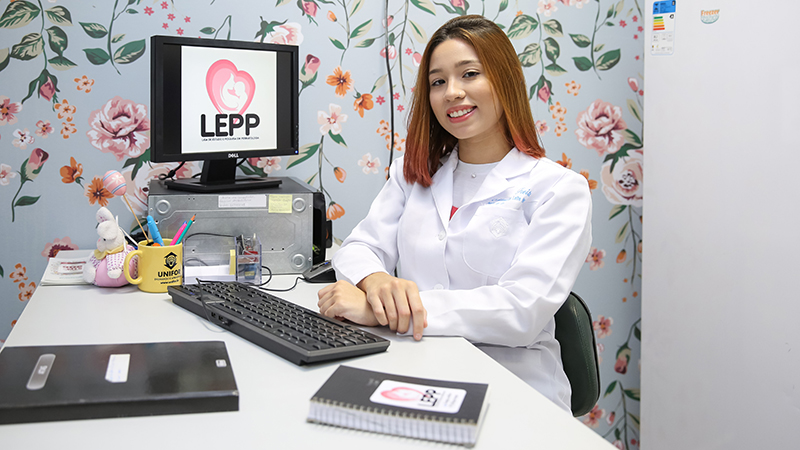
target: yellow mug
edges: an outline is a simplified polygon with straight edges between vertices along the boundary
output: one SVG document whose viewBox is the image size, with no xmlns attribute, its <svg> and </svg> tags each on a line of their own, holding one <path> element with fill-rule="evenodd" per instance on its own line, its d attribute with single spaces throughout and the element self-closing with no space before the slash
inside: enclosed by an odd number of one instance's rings
<svg viewBox="0 0 800 450">
<path fill-rule="evenodd" d="M 183 249 L 182 244 L 163 246 L 150 246 L 147 241 L 140 241 L 138 249 L 131 252 L 126 255 L 123 271 L 126 278 L 130 283 L 138 285 L 140 290 L 153 293 L 166 293 L 168 286 L 182 284 L 183 278 Z M 132 278 L 129 272 L 129 262 L 133 256 L 138 256 L 138 278 Z"/>
</svg>

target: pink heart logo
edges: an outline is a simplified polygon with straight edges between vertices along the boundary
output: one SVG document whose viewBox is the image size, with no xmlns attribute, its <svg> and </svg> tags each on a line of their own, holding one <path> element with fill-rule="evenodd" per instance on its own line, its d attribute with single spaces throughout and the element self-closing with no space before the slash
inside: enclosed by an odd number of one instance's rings
<svg viewBox="0 0 800 450">
<path fill-rule="evenodd" d="M 391 390 L 381 392 L 382 396 L 392 400 L 401 401 L 410 401 L 419 400 L 423 395 L 422 393 L 416 390 L 410 388 L 402 387 L 396 387 Z"/>
<path fill-rule="evenodd" d="M 237 70 L 236 66 L 229 60 L 221 59 L 212 64 L 206 75 L 206 84 L 209 97 L 213 104 L 220 114 L 230 114 L 234 113 L 243 114 L 251 103 L 255 89 L 255 81 L 248 72 Z"/>
</svg>

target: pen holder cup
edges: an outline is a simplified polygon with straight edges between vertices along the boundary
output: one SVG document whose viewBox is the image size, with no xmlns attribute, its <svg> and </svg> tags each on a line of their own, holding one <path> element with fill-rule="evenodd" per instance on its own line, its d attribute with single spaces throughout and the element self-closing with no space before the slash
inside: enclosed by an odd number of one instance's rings
<svg viewBox="0 0 800 450">
<path fill-rule="evenodd" d="M 183 276 L 183 244 L 164 246 L 150 246 L 147 241 L 140 241 L 138 249 L 131 252 L 126 256 L 123 270 L 126 278 L 130 283 L 138 285 L 140 290 L 153 293 L 166 293 L 168 286 L 182 284 Z M 129 262 L 134 256 L 138 257 L 137 267 L 138 271 L 138 278 L 132 278 L 129 272 Z"/>
</svg>

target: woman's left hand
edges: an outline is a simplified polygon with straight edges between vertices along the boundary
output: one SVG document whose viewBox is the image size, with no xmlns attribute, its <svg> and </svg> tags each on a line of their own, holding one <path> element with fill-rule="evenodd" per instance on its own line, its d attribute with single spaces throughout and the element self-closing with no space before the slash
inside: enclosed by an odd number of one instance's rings
<svg viewBox="0 0 800 450">
<path fill-rule="evenodd" d="M 327 317 L 347 319 L 355 323 L 366 326 L 379 326 L 380 324 L 374 314 L 371 306 L 367 301 L 365 293 L 357 287 L 346 281 L 340 280 L 333 284 L 326 286 L 318 292 L 320 313 Z"/>
</svg>

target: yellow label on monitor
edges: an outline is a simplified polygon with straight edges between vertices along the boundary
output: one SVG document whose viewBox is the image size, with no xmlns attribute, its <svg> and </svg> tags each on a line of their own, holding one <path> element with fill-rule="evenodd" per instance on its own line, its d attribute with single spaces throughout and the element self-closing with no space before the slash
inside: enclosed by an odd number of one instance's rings
<svg viewBox="0 0 800 450">
<path fill-rule="evenodd" d="M 271 194 L 269 196 L 268 209 L 269 213 L 282 213 L 291 214 L 292 210 L 292 194 Z"/>
</svg>

